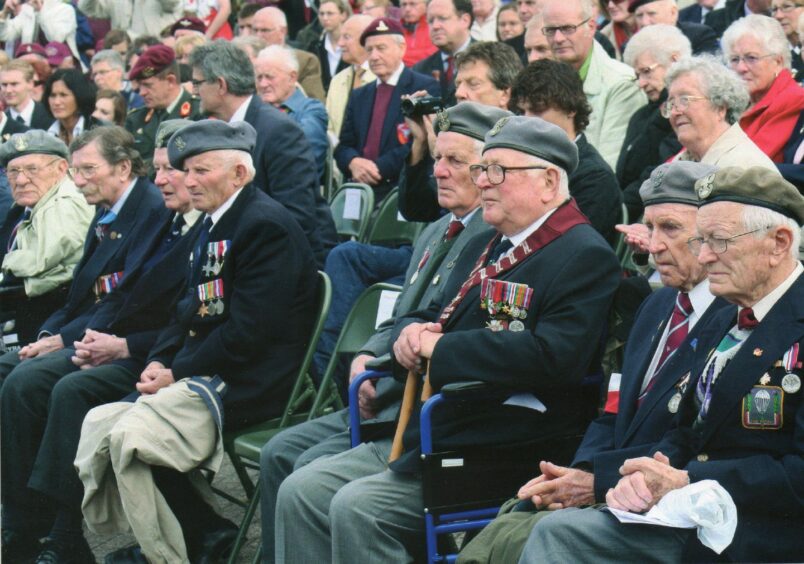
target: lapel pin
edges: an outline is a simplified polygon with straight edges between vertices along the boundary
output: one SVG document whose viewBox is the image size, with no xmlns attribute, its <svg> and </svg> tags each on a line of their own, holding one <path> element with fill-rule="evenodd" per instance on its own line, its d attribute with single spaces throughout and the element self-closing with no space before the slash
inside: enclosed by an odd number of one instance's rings
<svg viewBox="0 0 804 564">
<path fill-rule="evenodd" d="M 770 375 L 766 373 L 760 379 L 760 385 L 767 385 L 770 383 L 771 379 Z"/>
<path fill-rule="evenodd" d="M 754 357 L 758 357 L 762 356 L 763 352 L 764 351 L 760 348 L 755 348 L 753 352 Z"/>
</svg>

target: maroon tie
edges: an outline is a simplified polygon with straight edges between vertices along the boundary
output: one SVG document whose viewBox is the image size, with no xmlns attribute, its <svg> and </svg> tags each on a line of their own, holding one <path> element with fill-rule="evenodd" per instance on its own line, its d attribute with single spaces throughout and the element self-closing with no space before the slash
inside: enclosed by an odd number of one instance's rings
<svg viewBox="0 0 804 564">
<path fill-rule="evenodd" d="M 689 316 L 693 310 L 691 302 L 687 293 L 683 292 L 679 292 L 670 320 L 667 338 L 658 362 L 649 382 L 638 399 L 638 405 L 640 405 L 655 381 L 657 375 L 661 370 L 670 356 L 681 344 L 687 337 L 689 330 Z"/>
<path fill-rule="evenodd" d="M 752 309 L 753 308 L 748 307 L 741 310 L 738 316 L 738 329 L 743 330 L 751 330 L 760 323 L 756 318 Z"/>
<path fill-rule="evenodd" d="M 445 240 L 448 241 L 455 237 L 464 229 L 464 225 L 461 221 L 457 220 L 452 220 L 449 224 L 445 236 Z"/>
<path fill-rule="evenodd" d="M 446 81 L 449 83 L 453 82 L 454 74 L 454 57 L 451 55 L 449 55 L 446 60 L 447 65 L 445 74 L 446 76 Z"/>
<path fill-rule="evenodd" d="M 362 155 L 364 158 L 374 161 L 379 157 L 383 126 L 394 87 L 384 83 L 380 83 L 377 87 L 368 133 Z"/>
</svg>

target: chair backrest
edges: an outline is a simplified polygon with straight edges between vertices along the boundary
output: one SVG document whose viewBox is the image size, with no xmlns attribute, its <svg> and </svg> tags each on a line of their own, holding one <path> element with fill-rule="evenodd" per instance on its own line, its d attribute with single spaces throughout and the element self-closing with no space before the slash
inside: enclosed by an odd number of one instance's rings
<svg viewBox="0 0 804 564">
<path fill-rule="evenodd" d="M 316 401 L 310 412 L 310 419 L 318 417 L 321 411 L 327 407 L 325 393 L 335 389 L 333 375 L 338 364 L 338 358 L 340 354 L 355 354 L 374 333 L 378 324 L 390 315 L 393 304 L 383 298 L 398 297 L 401 290 L 400 286 L 384 283 L 380 283 L 367 288 L 357 299 L 345 321 L 320 384 Z M 340 397 L 336 391 L 330 401 L 340 404 Z"/>
<path fill-rule="evenodd" d="M 374 207 L 374 192 L 370 186 L 360 183 L 344 183 L 333 197 L 330 206 L 337 233 L 342 240 L 360 240 L 365 236 L 371 213 Z"/>
<path fill-rule="evenodd" d="M 393 246 L 405 244 L 413 244 L 426 224 L 419 222 L 409 222 L 400 218 L 398 204 L 399 190 L 395 187 L 382 201 L 378 207 L 378 211 L 363 242 L 374 245 Z"/>
</svg>

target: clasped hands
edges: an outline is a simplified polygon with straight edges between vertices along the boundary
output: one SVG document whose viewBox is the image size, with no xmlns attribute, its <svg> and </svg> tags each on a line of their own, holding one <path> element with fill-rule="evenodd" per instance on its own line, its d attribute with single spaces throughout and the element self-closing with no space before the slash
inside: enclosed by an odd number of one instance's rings
<svg viewBox="0 0 804 564">
<path fill-rule="evenodd" d="M 413 323 L 404 328 L 394 345 L 393 350 L 396 361 L 406 369 L 422 373 L 422 359 L 431 359 L 436 344 L 443 335 L 441 323 Z"/>
</svg>

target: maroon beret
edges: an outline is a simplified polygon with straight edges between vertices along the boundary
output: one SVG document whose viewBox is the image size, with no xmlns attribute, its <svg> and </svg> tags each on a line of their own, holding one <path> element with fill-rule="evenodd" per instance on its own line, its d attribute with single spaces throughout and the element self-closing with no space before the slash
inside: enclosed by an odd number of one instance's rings
<svg viewBox="0 0 804 564">
<path fill-rule="evenodd" d="M 58 42 L 50 42 L 45 46 L 45 50 L 48 62 L 51 66 L 58 66 L 66 59 L 72 56 L 72 54 L 66 44 Z"/>
<path fill-rule="evenodd" d="M 150 47 L 139 56 L 136 63 L 129 73 L 129 79 L 134 80 L 140 80 L 150 78 L 161 72 L 175 62 L 175 53 L 172 48 L 162 44 L 158 44 Z"/>
<path fill-rule="evenodd" d="M 173 24 L 170 29 L 171 35 L 173 35 L 180 30 L 195 31 L 203 34 L 206 30 L 206 24 L 200 19 L 195 17 L 189 16 L 180 19 Z"/>
<path fill-rule="evenodd" d="M 628 11 L 633 14 L 636 10 L 636 9 L 643 5 L 651 3 L 658 0 L 630 0 L 628 7 Z"/>
<path fill-rule="evenodd" d="M 398 21 L 391 18 L 384 17 L 382 18 L 378 18 L 371 22 L 363 32 L 360 37 L 360 42 L 361 46 L 365 46 L 365 43 L 368 37 L 380 35 L 398 35 L 403 36 L 403 30 L 402 26 Z"/>
<path fill-rule="evenodd" d="M 47 59 L 47 55 L 45 49 L 42 45 L 34 43 L 25 43 L 18 46 L 15 52 L 15 58 L 28 54 L 32 54 L 39 55 Z"/>
</svg>

